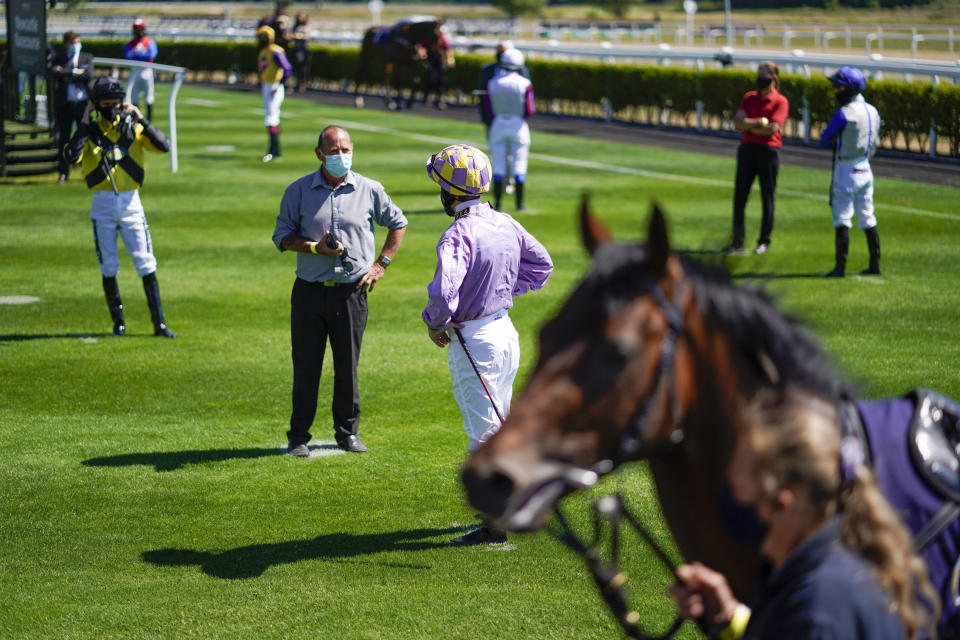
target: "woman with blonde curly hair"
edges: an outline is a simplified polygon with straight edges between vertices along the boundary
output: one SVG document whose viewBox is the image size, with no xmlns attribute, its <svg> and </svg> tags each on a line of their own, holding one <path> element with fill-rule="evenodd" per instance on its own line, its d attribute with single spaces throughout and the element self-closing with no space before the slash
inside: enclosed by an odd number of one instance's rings
<svg viewBox="0 0 960 640">
<path fill-rule="evenodd" d="M 678 582 L 671 590 L 683 615 L 700 619 L 708 631 L 720 638 L 807 638 L 882 639 L 934 637 L 938 598 L 930 585 L 923 562 L 913 554 L 910 535 L 876 485 L 858 440 L 840 438 L 833 407 L 812 399 L 802 403 L 756 403 L 747 425 L 738 436 L 728 474 L 734 496 L 743 503 L 754 505 L 758 518 L 768 526 L 760 550 L 765 560 L 752 610 L 736 600 L 722 575 L 696 562 L 677 568 Z"/>
</svg>

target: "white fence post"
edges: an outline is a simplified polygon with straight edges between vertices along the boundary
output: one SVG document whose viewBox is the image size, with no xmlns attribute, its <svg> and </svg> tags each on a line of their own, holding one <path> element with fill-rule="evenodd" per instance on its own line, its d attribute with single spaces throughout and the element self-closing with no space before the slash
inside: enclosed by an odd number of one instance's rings
<svg viewBox="0 0 960 640">
<path fill-rule="evenodd" d="M 825 53 L 828 49 L 830 40 L 834 38 L 839 36 L 839 33 L 828 31 L 823 33 L 822 40 L 822 49 Z"/>
<path fill-rule="evenodd" d="M 802 119 L 803 138 L 805 143 L 809 144 L 811 139 L 810 122 L 810 116 L 809 101 L 805 93 L 802 100 L 801 120 Z M 809 65 L 803 64 L 800 67 L 801 73 L 805 79 L 809 79 L 810 75 Z"/>
<path fill-rule="evenodd" d="M 936 123 L 935 119 L 931 116 L 929 135 L 929 155 L 932 159 L 936 157 L 937 139 Z M 934 75 L 932 81 L 933 86 L 935 87 L 939 85 L 940 81 L 938 76 Z"/>
<path fill-rule="evenodd" d="M 703 130 L 703 126 L 704 104 L 702 99 L 698 98 L 696 102 L 697 130 Z M 701 58 L 697 58 L 696 62 L 696 66 L 698 77 L 698 83 L 702 82 L 703 61 Z M 702 89 L 698 93 L 702 93 Z"/>
</svg>

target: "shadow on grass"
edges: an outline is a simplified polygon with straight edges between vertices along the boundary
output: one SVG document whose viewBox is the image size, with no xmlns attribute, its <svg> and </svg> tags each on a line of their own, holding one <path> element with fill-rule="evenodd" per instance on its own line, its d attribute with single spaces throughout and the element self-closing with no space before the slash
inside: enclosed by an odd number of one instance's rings
<svg viewBox="0 0 960 640">
<path fill-rule="evenodd" d="M 711 256 L 738 257 L 748 255 L 747 253 L 737 254 L 738 253 L 733 253 L 723 248 L 677 248 L 673 250 L 678 254 L 696 257 L 697 256 Z"/>
<path fill-rule="evenodd" d="M 143 561 L 159 566 L 199 566 L 204 573 L 213 577 L 228 579 L 244 579 L 258 577 L 272 566 L 312 559 L 349 559 L 376 553 L 398 551 L 404 552 L 425 550 L 449 546 L 448 542 L 433 542 L 422 539 L 439 536 L 447 536 L 460 533 L 464 530 L 458 527 L 405 530 L 371 534 L 356 534 L 340 533 L 326 534 L 310 539 L 268 544 L 251 545 L 219 552 L 206 552 L 187 549 L 159 549 L 142 552 Z M 414 569 L 431 569 L 429 565 L 402 563 L 381 563 L 387 566 Z"/>
<path fill-rule="evenodd" d="M 802 273 L 790 272 L 786 273 L 764 272 L 744 272 L 731 275 L 731 279 L 754 279 L 758 280 L 777 279 L 812 279 L 810 278 L 823 279 L 822 273 Z"/>
<path fill-rule="evenodd" d="M 66 333 L 64 334 L 0 334 L 0 342 L 13 342 L 35 340 L 73 338 L 80 339 L 93 338 L 97 339 L 111 337 L 109 333 L 88 334 L 76 333 Z"/>
<path fill-rule="evenodd" d="M 128 333 L 123 336 L 113 336 L 109 333 L 103 333 L 75 333 L 53 334 L 0 334 L 0 343 L 5 342 L 15 342 L 37 340 L 60 339 L 70 338 L 74 339 L 100 341 L 100 339 L 107 340 L 129 341 L 150 338 L 159 338 L 152 333 Z"/>
<path fill-rule="evenodd" d="M 285 455 L 285 448 L 272 448 L 223 449 L 136 453 L 125 454 L 87 459 L 82 462 L 83 466 L 98 467 L 113 467 L 143 465 L 152 465 L 158 471 L 170 471 L 178 469 L 188 464 L 198 464 L 236 459 L 247 459 L 281 455 Z M 337 448 L 332 445 L 327 445 L 331 448 Z"/>
<path fill-rule="evenodd" d="M 424 209 L 403 209 L 404 215 L 427 215 L 432 214 L 443 215 L 443 211 L 439 206 L 434 208 Z"/>
<path fill-rule="evenodd" d="M 431 188 L 432 185 L 416 189 L 390 189 L 388 192 L 392 200 L 398 197 L 415 196 L 432 196 L 437 197 L 438 192 L 436 187 Z"/>
<path fill-rule="evenodd" d="M 754 257 L 754 251 L 747 251 L 739 253 L 731 252 L 724 248 L 703 248 L 699 249 L 675 249 L 676 253 L 699 259 L 706 262 L 719 265 L 729 271 L 733 271 L 728 265 L 747 264 L 739 259 L 763 259 Z M 813 273 L 791 272 L 779 273 L 771 271 L 764 272 L 754 271 L 746 271 L 735 273 L 731 273 L 730 278 L 736 280 L 754 279 L 759 280 L 786 279 L 801 279 L 822 278 L 822 272 Z"/>
</svg>

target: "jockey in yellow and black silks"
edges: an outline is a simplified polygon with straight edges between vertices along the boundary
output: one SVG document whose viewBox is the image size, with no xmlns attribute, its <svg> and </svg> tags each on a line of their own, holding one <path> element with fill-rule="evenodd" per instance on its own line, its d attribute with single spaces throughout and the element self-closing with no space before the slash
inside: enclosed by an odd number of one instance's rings
<svg viewBox="0 0 960 640">
<path fill-rule="evenodd" d="M 265 25 L 258 28 L 257 35 L 259 50 L 257 62 L 265 115 L 264 122 L 268 132 L 269 144 L 267 152 L 262 158 L 262 162 L 269 162 L 280 157 L 279 128 L 280 108 L 285 96 L 284 82 L 293 72 L 283 48 L 274 43 L 275 34 L 274 29 Z"/>
<path fill-rule="evenodd" d="M 78 152 L 66 151 L 71 155 L 82 155 L 82 172 L 89 188 L 94 189 L 112 190 L 112 184 L 107 175 L 102 159 L 105 154 L 119 192 L 141 188 L 144 178 L 144 150 L 163 153 L 169 151 L 169 142 L 161 131 L 144 118 L 136 122 L 127 114 L 117 112 L 111 122 L 101 112 L 86 125 L 87 135 L 83 145 Z M 80 136 L 75 135 L 70 144 L 79 143 Z"/>
<path fill-rule="evenodd" d="M 119 268 L 117 234 L 122 235 L 124 247 L 133 259 L 137 273 L 142 279 L 154 327 L 154 335 L 171 338 L 177 337 L 165 324 L 156 276 L 156 260 L 153 254 L 152 241 L 138 191 L 144 180 L 144 150 L 167 152 L 171 146 L 164 134 L 144 117 L 136 106 L 123 102 L 125 92 L 122 85 L 114 78 L 100 77 L 93 85 L 93 104 L 87 107 L 76 132 L 64 149 L 64 157 L 72 164 L 82 160 L 82 170 L 88 186 L 93 192 L 91 211 L 95 246 L 109 310 L 114 324 L 112 336 L 125 335 L 125 324 L 116 277 Z"/>
</svg>

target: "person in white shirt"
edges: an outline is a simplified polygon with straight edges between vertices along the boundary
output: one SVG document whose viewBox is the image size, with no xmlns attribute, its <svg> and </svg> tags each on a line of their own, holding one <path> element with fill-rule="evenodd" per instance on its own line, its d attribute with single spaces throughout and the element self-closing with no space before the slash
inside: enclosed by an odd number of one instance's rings
<svg viewBox="0 0 960 640">
<path fill-rule="evenodd" d="M 524 67 L 524 57 L 520 51 L 514 48 L 503 51 L 499 63 L 500 71 L 494 74 L 487 84 L 487 91 L 483 98 L 484 113 L 492 119 L 489 134 L 489 144 L 493 169 L 494 210 L 500 210 L 504 178 L 512 176 L 515 182 L 516 209 L 524 212 L 524 196 L 529 150 L 531 140 L 527 119 L 535 113 L 533 89 L 531 81 L 520 72 Z"/>
</svg>

